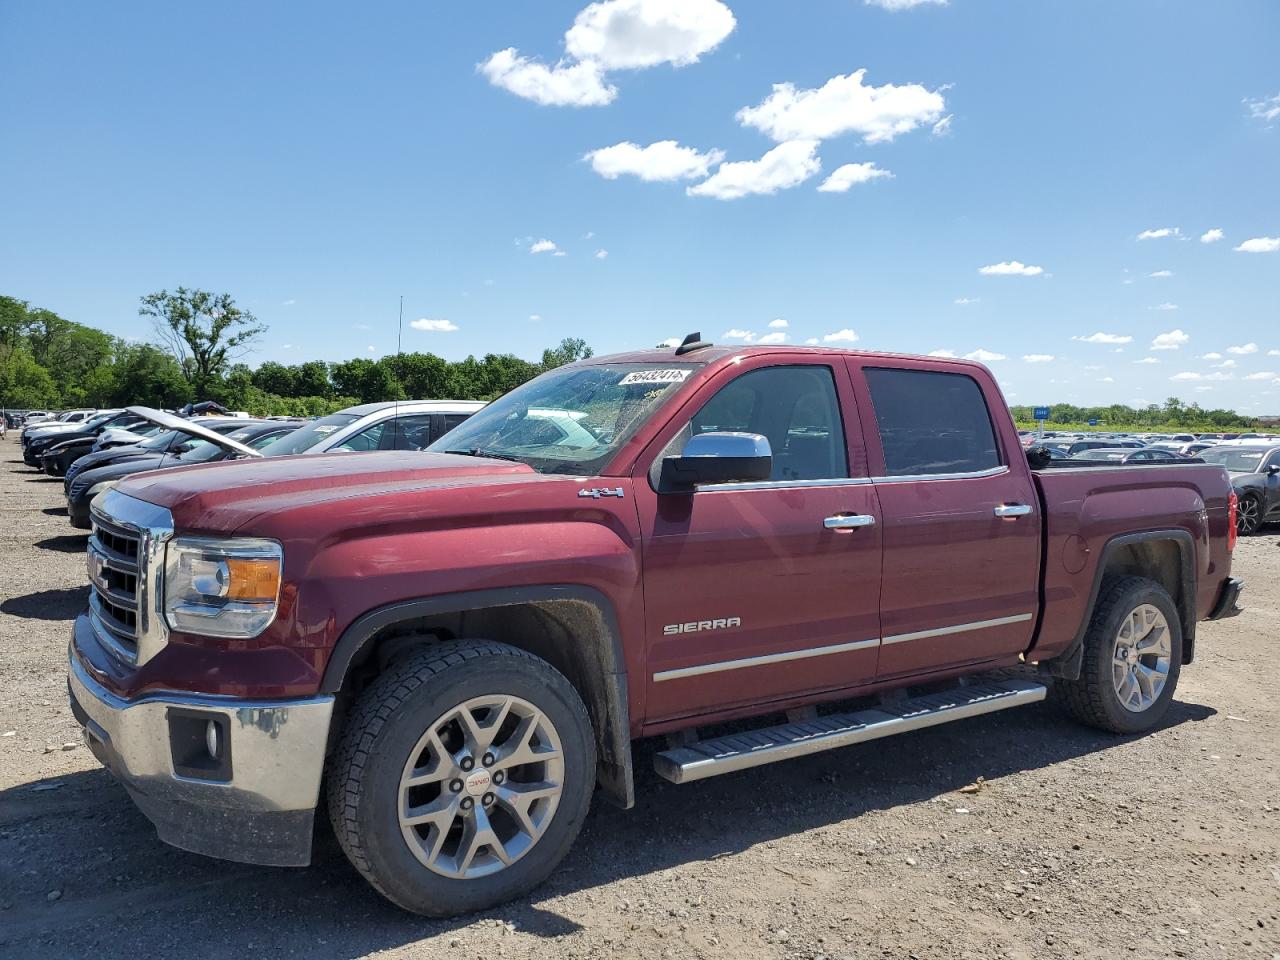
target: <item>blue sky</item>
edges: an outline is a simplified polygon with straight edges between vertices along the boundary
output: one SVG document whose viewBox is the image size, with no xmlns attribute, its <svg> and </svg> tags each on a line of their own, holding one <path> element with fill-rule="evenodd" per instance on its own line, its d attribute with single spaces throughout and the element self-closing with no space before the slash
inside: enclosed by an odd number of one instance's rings
<svg viewBox="0 0 1280 960">
<path fill-rule="evenodd" d="M 1280 7 L 1268 0 L 1217 3 L 1127 0 L 765 2 L 757 0 L 619 0 L 537 3 L 310 4 L 0 3 L 1 290 L 126 337 L 149 335 L 136 313 L 139 295 L 180 284 L 228 291 L 271 327 L 251 360 L 339 359 L 395 351 L 397 298 L 405 296 L 405 347 L 456 357 L 499 350 L 531 357 L 564 336 L 583 336 L 600 352 L 647 345 L 697 329 L 720 343 L 742 334 L 922 353 L 941 350 L 988 359 L 1012 402 L 1158 402 L 1171 395 L 1255 413 L 1280 413 L 1280 56 Z"/>
</svg>

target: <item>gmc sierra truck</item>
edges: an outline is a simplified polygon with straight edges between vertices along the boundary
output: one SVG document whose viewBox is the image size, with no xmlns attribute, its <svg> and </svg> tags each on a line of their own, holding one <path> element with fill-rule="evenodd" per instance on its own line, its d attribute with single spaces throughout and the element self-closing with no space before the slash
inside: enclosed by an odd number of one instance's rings
<svg viewBox="0 0 1280 960">
<path fill-rule="evenodd" d="M 1031 469 L 995 380 L 982 365 L 955 360 L 791 347 L 718 348 L 692 335 L 680 347 L 595 358 L 550 371 L 489 405 L 425 450 L 253 459 L 133 476 L 94 499 L 88 554 L 90 608 L 76 621 L 68 658 L 71 704 L 90 745 L 169 844 L 212 856 L 273 866 L 309 864 L 316 809 L 325 809 L 346 855 L 378 891 L 407 910 L 436 916 L 477 910 L 526 893 L 547 876 L 572 846 L 594 794 L 624 807 L 633 804 L 633 741 L 662 735 L 656 773 L 678 784 L 1039 701 L 1050 693 L 1083 723 L 1134 735 L 1162 722 L 1202 622 L 1233 614 L 1242 583 L 1231 577 L 1234 495 L 1223 467 L 1194 463 Z"/>
</svg>

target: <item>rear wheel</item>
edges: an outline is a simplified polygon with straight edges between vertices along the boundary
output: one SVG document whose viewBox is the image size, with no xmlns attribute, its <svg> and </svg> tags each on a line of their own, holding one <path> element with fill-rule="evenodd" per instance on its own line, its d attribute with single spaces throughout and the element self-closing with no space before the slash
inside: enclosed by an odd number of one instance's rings
<svg viewBox="0 0 1280 960">
<path fill-rule="evenodd" d="M 1182 658 L 1181 622 L 1174 603 L 1162 586 L 1146 578 L 1126 577 L 1104 580 L 1084 641 L 1084 655 L 1079 679 L 1055 681 L 1055 696 L 1075 718 L 1086 724 L 1117 733 L 1144 732 L 1158 724 L 1169 708 L 1177 684 Z"/>
<path fill-rule="evenodd" d="M 328 806 L 335 831 L 351 862 L 383 895 L 405 909 L 425 915 L 446 916 L 483 909 L 525 894 L 543 880 L 568 852 L 587 812 L 595 780 L 594 736 L 585 707 L 570 683 L 546 662 L 516 648 L 497 643 L 449 643 L 398 661 L 365 691 L 350 716 L 328 779 Z"/>
<path fill-rule="evenodd" d="M 1237 532 L 1243 536 L 1253 535 L 1259 531 L 1262 519 L 1262 504 L 1261 499 L 1256 493 L 1247 493 L 1239 497 L 1237 509 Z"/>
</svg>

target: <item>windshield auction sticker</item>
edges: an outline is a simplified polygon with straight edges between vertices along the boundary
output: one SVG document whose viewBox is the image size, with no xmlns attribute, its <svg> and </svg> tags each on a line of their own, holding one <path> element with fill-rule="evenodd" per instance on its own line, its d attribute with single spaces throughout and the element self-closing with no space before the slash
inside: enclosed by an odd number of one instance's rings
<svg viewBox="0 0 1280 960">
<path fill-rule="evenodd" d="M 688 376 L 691 371 L 687 369 L 656 369 L 630 372 L 619 381 L 620 386 L 639 384 L 666 384 L 683 382 Z"/>
</svg>

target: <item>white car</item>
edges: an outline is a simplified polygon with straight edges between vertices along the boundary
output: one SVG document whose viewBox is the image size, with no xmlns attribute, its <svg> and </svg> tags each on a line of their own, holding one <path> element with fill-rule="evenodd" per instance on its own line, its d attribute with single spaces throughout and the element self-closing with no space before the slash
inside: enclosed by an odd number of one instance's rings
<svg viewBox="0 0 1280 960">
<path fill-rule="evenodd" d="M 265 456 L 384 450 L 418 450 L 424 448 L 484 407 L 481 401 L 427 400 L 372 403 L 351 407 L 311 422 L 262 449 Z"/>
</svg>

